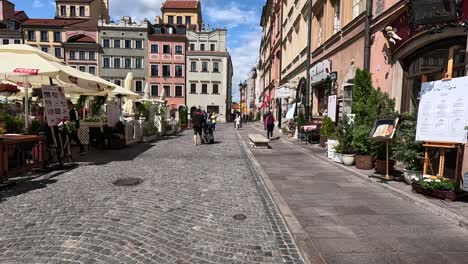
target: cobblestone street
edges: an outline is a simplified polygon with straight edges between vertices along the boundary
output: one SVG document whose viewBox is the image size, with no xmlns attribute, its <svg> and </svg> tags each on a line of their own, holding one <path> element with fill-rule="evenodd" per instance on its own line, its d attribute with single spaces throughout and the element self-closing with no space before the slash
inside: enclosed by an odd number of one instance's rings
<svg viewBox="0 0 468 264">
<path fill-rule="evenodd" d="M 215 133 L 217 144 L 194 147 L 191 141 L 192 132 L 188 131 L 176 137 L 150 144 L 141 144 L 117 151 L 107 151 L 99 155 L 101 159 L 116 160 L 112 162 L 99 161 L 97 165 L 84 165 L 55 177 L 42 176 L 35 179 L 0 189 L 0 263 L 226 263 L 302 263 L 294 244 L 278 212 L 256 176 L 251 170 L 234 131 L 227 124 Z M 143 181 L 140 185 L 128 187 L 113 186 L 114 181 L 126 177 L 140 177 Z M 232 217 L 238 214 L 246 215 L 246 220 L 237 220 Z"/>
</svg>

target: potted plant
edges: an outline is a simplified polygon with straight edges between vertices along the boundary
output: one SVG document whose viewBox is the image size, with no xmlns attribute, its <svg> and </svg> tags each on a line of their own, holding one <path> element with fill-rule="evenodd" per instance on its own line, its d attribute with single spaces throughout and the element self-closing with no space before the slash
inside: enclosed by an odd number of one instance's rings
<svg viewBox="0 0 468 264">
<path fill-rule="evenodd" d="M 181 129 L 185 129 L 184 130 L 188 128 L 188 117 L 187 108 L 186 110 L 185 108 L 180 111 L 180 115 L 179 120 L 180 118 Z"/>
<path fill-rule="evenodd" d="M 375 161 L 375 170 L 377 174 L 381 174 L 382 175 L 386 174 L 387 162 L 387 153 L 386 144 L 387 143 L 383 142 L 372 141 L 372 151 L 371 155 L 372 157 Z M 394 172 L 394 170 L 395 160 L 389 158 L 389 163 L 388 165 L 390 174 Z M 388 149 L 389 153 L 389 157 L 392 157 L 392 149 L 390 148 Z"/>
<path fill-rule="evenodd" d="M 327 117 L 323 118 L 322 124 L 320 130 L 320 146 L 325 147 L 329 136 L 330 136 L 335 133 L 336 128 L 335 124 L 330 117 L 326 116 Z"/>
<path fill-rule="evenodd" d="M 418 182 L 413 182 L 412 185 L 413 190 L 418 193 L 421 194 L 434 197 L 440 199 L 446 200 L 455 201 L 457 197 L 454 183 L 449 179 L 445 178 L 441 178 L 434 176 L 430 176 L 426 175 Z"/>
<path fill-rule="evenodd" d="M 355 156 L 354 151 L 352 146 L 353 138 L 353 131 L 354 125 L 350 119 L 345 115 L 340 120 L 337 127 L 336 132 L 337 138 L 339 143 L 337 147 L 335 147 L 336 151 L 338 154 L 337 161 L 341 158 L 341 162 L 346 166 L 350 166 L 354 165 L 355 160 Z"/>
<path fill-rule="evenodd" d="M 283 126 L 281 129 L 283 135 L 287 135 L 288 133 L 288 128 L 285 127 L 287 126 Z"/>
<path fill-rule="evenodd" d="M 404 169 L 403 171 L 405 180 L 409 185 L 414 181 L 418 181 L 422 178 L 423 157 L 423 153 L 424 149 L 422 143 L 415 140 L 416 134 L 416 127 L 417 113 L 411 113 L 409 114 L 405 114 L 402 118 L 402 122 L 398 131 L 396 134 L 395 141 L 393 145 L 393 156 L 395 160 L 403 165 Z"/>
<path fill-rule="evenodd" d="M 338 163 L 343 164 L 343 150 L 344 148 L 342 144 L 340 143 L 339 143 L 334 146 L 332 151 L 333 155 L 332 157 L 332 161 Z"/>
<path fill-rule="evenodd" d="M 371 150 L 371 143 L 369 135 L 372 128 L 370 126 L 363 124 L 354 128 L 353 132 L 353 136 L 352 147 L 356 154 L 355 161 L 357 169 L 366 170 L 370 170 L 374 168 L 374 163 L 373 165 L 371 154 L 370 156 Z"/>
</svg>

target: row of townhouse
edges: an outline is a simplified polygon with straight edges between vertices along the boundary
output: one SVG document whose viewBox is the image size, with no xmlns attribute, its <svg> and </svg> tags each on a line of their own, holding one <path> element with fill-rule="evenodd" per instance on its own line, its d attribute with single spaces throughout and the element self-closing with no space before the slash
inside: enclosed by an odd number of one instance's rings
<svg viewBox="0 0 468 264">
<path fill-rule="evenodd" d="M 192 110 L 199 108 L 218 113 L 222 122 L 228 120 L 231 106 L 233 69 L 230 55 L 227 49 L 227 30 L 222 28 L 210 29 L 202 24 L 201 3 L 197 0 L 166 0 L 161 7 L 162 15 L 152 23 L 146 19 L 140 23 L 136 23 L 129 17 L 123 17 L 117 22 L 109 20 L 109 0 L 56 0 L 56 17 L 49 19 L 28 18 L 24 12 L 14 10 L 14 5 L 6 0 L 0 0 L 3 14 L 0 18 L 0 39 L 10 35 L 15 36 L 16 41 L 5 41 L 0 44 L 26 44 L 34 46 L 59 58 L 63 58 L 67 64 L 82 71 L 97 75 L 118 85 L 123 85 L 128 72 L 132 72 L 134 79 L 132 90 L 142 94 L 147 86 L 150 90 L 150 95 L 154 98 L 164 96 L 174 110 L 184 106 Z M 13 29 L 1 27 L 5 24 L 15 24 Z"/>
</svg>

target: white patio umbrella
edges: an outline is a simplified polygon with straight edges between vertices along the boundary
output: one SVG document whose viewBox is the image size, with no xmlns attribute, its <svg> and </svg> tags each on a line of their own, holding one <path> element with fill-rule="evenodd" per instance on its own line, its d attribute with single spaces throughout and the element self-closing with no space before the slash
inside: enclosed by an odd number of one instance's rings
<svg viewBox="0 0 468 264">
<path fill-rule="evenodd" d="M 124 112 L 128 114 L 129 115 L 134 115 L 134 100 L 131 98 L 127 98 L 124 105 Z M 129 91 L 133 90 L 132 89 L 133 78 L 133 74 L 130 72 L 129 72 L 126 77 L 125 82 L 124 80 L 125 89 L 127 89 Z"/>
<path fill-rule="evenodd" d="M 150 92 L 150 84 L 147 82 L 144 89 L 144 96 L 143 98 L 147 100 L 150 99 L 151 95 L 150 94 L 151 90 Z"/>
</svg>

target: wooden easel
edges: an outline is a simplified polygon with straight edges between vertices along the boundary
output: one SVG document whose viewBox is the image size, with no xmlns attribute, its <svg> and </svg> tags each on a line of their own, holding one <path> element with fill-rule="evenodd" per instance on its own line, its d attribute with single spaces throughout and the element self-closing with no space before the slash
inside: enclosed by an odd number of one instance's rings
<svg viewBox="0 0 468 264">
<path fill-rule="evenodd" d="M 462 149 L 461 144 L 457 143 L 443 142 L 425 142 L 423 145 L 425 148 L 423 175 L 428 175 L 428 168 L 430 169 L 433 176 L 440 178 L 444 178 L 445 160 L 445 155 L 448 150 L 457 149 L 457 155 L 455 175 L 455 181 L 456 189 L 458 190 L 460 186 L 461 176 L 460 167 L 461 169 L 460 163 L 460 159 L 462 156 Z M 429 153 L 429 148 L 435 148 L 439 149 L 439 163 L 438 174 L 435 173 L 430 160 Z"/>
</svg>

